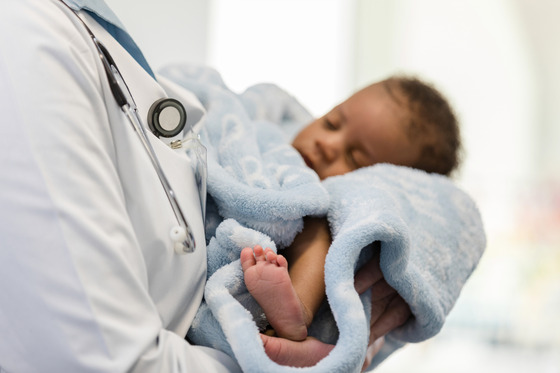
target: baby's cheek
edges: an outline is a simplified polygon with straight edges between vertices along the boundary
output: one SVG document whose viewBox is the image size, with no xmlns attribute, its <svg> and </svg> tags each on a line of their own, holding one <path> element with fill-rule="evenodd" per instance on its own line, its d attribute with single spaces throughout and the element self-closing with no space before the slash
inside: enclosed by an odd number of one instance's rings
<svg viewBox="0 0 560 373">
<path fill-rule="evenodd" d="M 353 171 L 353 169 L 346 165 L 340 165 L 340 164 L 327 168 L 329 169 L 324 172 L 325 176 L 322 179 L 329 177 L 343 175 L 352 171 Z"/>
</svg>

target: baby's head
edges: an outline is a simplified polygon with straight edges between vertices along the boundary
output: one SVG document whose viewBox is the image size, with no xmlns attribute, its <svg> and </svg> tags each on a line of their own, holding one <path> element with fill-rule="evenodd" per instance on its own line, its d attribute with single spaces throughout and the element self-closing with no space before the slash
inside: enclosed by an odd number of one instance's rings
<svg viewBox="0 0 560 373">
<path fill-rule="evenodd" d="M 457 120 L 449 104 L 437 90 L 416 78 L 400 76 L 394 76 L 358 91 L 345 101 L 334 108 L 324 116 L 315 120 L 305 127 L 295 138 L 292 144 L 302 156 L 309 167 L 315 170 L 321 179 L 331 176 L 340 175 L 359 168 L 380 163 L 388 163 L 421 169 L 427 172 L 448 175 L 459 166 L 460 136 Z"/>
</svg>

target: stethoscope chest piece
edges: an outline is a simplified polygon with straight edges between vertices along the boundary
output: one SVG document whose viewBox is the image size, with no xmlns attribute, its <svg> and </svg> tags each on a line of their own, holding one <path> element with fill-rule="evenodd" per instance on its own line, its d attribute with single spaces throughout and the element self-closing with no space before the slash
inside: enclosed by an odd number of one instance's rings
<svg viewBox="0 0 560 373">
<path fill-rule="evenodd" d="M 156 136 L 169 138 L 177 135 L 182 132 L 186 124 L 187 116 L 184 106 L 177 100 L 170 98 L 163 98 L 153 103 L 148 112 L 148 124 L 151 130 Z"/>
</svg>

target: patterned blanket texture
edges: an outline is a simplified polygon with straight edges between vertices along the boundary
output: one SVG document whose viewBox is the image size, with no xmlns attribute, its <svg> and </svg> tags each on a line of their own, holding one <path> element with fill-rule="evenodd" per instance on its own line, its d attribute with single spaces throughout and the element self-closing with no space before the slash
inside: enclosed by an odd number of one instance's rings
<svg viewBox="0 0 560 373">
<path fill-rule="evenodd" d="M 200 131 L 201 140 L 208 150 L 208 196 L 206 220 L 208 255 L 208 279 L 203 302 L 187 336 L 194 343 L 220 349 L 235 358 L 245 372 L 359 372 L 364 361 L 369 337 L 370 293 L 357 294 L 353 286 L 355 270 L 371 256 L 376 241 L 380 241 L 380 265 L 386 280 L 410 306 L 413 316 L 403 325 L 385 336 L 385 343 L 370 366 L 371 370 L 393 352 L 409 342 L 420 342 L 437 334 L 457 299 L 463 286 L 478 263 L 487 243 L 480 214 L 473 200 L 448 178 L 405 167 L 380 164 L 321 181 L 289 144 L 289 133 L 312 120 L 310 114 L 289 94 L 272 84 L 256 84 L 239 95 L 227 88 L 218 72 L 208 67 L 173 65 L 162 70 L 161 74 L 194 93 L 206 110 L 206 123 Z M 262 311 L 246 290 L 239 259 L 240 250 L 257 244 L 279 251 L 288 246 L 303 227 L 303 216 L 327 216 L 333 238 L 326 260 L 325 275 L 327 299 L 308 330 L 310 335 L 335 346 L 329 355 L 312 367 L 299 368 L 277 365 L 266 356 L 258 331 L 267 323 Z"/>
</svg>

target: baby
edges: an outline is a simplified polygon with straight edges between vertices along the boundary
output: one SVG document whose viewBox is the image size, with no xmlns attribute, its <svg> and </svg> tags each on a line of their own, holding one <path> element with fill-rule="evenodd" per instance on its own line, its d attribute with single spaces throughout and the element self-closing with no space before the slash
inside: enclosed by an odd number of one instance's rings
<svg viewBox="0 0 560 373">
<path fill-rule="evenodd" d="M 321 180 L 331 176 L 341 175 L 360 168 L 380 163 L 388 163 L 420 169 L 430 173 L 450 175 L 459 165 L 460 137 L 457 121 L 450 106 L 437 90 L 415 78 L 395 76 L 369 86 L 357 92 L 325 115 L 306 126 L 294 139 L 292 145 L 300 153 L 306 164 L 316 172 Z M 290 247 L 284 250 L 284 256 L 258 246 L 241 251 L 241 263 L 247 288 L 265 312 L 269 323 L 277 336 L 294 341 L 304 341 L 307 337 L 307 329 L 325 297 L 324 270 L 325 258 L 332 240 L 326 219 L 310 218 L 305 220 L 305 227 Z M 317 345 L 302 361 L 291 361 L 289 365 L 302 366 L 313 365 L 329 353 L 331 347 Z"/>
</svg>

